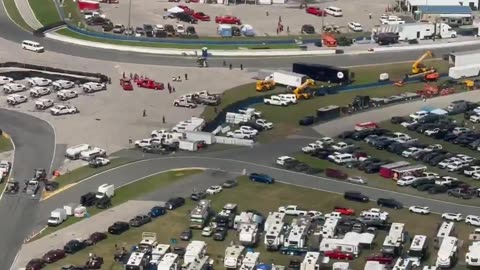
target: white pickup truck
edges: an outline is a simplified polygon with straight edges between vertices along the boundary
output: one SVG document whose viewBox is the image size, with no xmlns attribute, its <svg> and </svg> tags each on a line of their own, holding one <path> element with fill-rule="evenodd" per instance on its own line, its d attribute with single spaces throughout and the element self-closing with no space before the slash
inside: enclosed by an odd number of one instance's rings
<svg viewBox="0 0 480 270">
<path fill-rule="evenodd" d="M 268 98 L 264 98 L 264 103 L 268 105 L 283 106 L 288 106 L 288 102 L 280 97 L 275 95 Z"/>
<path fill-rule="evenodd" d="M 310 153 L 314 152 L 315 150 L 323 148 L 321 147 L 323 146 L 315 143 L 311 143 L 306 146 L 302 148 L 302 152 L 307 154 Z"/>
<path fill-rule="evenodd" d="M 278 208 L 278 212 L 283 213 L 287 214 L 285 215 L 300 216 L 307 215 L 308 211 L 306 210 L 301 209 L 296 205 L 288 205 L 286 206 L 282 206 Z"/>
</svg>

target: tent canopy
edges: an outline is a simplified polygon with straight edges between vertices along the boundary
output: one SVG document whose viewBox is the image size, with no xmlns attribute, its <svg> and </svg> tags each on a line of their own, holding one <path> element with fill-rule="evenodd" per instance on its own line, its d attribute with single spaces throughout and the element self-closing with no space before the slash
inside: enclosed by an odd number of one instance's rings
<svg viewBox="0 0 480 270">
<path fill-rule="evenodd" d="M 181 8 L 177 6 L 176 6 L 174 7 L 173 7 L 167 10 L 170 13 L 175 13 L 173 14 L 180 13 L 184 12 L 185 11 Z"/>
</svg>

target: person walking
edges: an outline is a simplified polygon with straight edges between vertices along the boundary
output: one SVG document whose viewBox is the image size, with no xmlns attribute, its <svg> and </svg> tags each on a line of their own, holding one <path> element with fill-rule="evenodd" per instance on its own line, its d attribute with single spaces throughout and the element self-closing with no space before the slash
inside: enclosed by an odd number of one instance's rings
<svg viewBox="0 0 480 270">
<path fill-rule="evenodd" d="M 147 115 L 145 108 L 143 111 L 143 117 L 146 117 Z"/>
<path fill-rule="evenodd" d="M 369 19 L 372 19 L 372 13 L 370 11 L 369 15 Z"/>
<path fill-rule="evenodd" d="M 243 70 L 243 64 L 240 64 L 240 69 Z"/>
<path fill-rule="evenodd" d="M 184 74 L 185 80 L 188 80 L 188 74 L 186 73 Z"/>
<path fill-rule="evenodd" d="M 165 124 L 166 123 L 165 116 L 162 116 L 162 123 Z"/>
<path fill-rule="evenodd" d="M 132 144 L 133 142 L 133 141 L 132 137 L 129 137 L 129 144 Z"/>
</svg>

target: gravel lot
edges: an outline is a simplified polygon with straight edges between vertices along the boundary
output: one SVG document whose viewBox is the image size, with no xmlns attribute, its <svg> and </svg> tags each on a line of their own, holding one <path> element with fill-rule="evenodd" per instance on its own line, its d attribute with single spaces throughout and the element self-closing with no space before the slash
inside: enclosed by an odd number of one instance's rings
<svg viewBox="0 0 480 270">
<path fill-rule="evenodd" d="M 12 107 L 6 105 L 6 95 L 1 91 L 0 96 L 0 106 L 28 113 L 49 121 L 55 127 L 57 144 L 73 145 L 83 143 L 88 143 L 105 149 L 110 153 L 127 147 L 129 137 L 138 139 L 148 137 L 151 130 L 174 125 L 193 116 L 198 116 L 203 110 L 202 105 L 195 109 L 173 107 L 173 99 L 177 98 L 184 94 L 196 91 L 208 90 L 212 93 L 220 93 L 225 90 L 241 84 L 251 82 L 252 75 L 246 71 L 210 68 L 206 69 L 196 68 L 183 68 L 127 64 L 118 64 L 100 61 L 93 61 L 71 57 L 67 61 L 64 55 L 47 52 L 43 54 L 35 55 L 20 51 L 15 59 L 7 54 L 4 50 L 0 55 L 4 61 L 15 61 L 76 70 L 85 70 L 104 73 L 112 78 L 112 84 L 107 86 L 107 90 L 86 95 L 82 93 L 79 97 L 63 103 L 77 106 L 81 113 L 75 115 L 53 116 L 48 112 L 39 112 L 34 110 L 34 98 L 25 103 Z M 168 90 L 157 91 L 135 87 L 134 91 L 123 91 L 118 82 L 124 71 L 127 75 L 131 72 L 145 75 L 156 80 L 165 83 L 170 82 L 176 89 L 175 93 L 169 94 Z M 188 73 L 188 81 L 172 82 L 172 76 L 184 76 L 184 73 Z M 55 94 L 46 97 L 56 101 Z M 165 116 L 166 124 L 162 124 L 162 116 Z M 146 110 L 147 117 L 143 117 L 143 110 Z M 28 96 L 28 91 L 19 93 Z M 214 80 L 212 74 L 219 79 Z"/>
<path fill-rule="evenodd" d="M 286 30 L 288 25 L 291 34 L 299 34 L 302 24 L 312 24 L 319 32 L 322 22 L 322 17 L 306 14 L 304 9 L 299 9 L 298 3 L 271 5 L 235 5 L 207 4 L 191 3 L 186 5 L 183 0 L 179 3 L 171 3 L 163 1 L 131 0 L 131 26 L 140 26 L 144 24 L 169 24 L 176 25 L 177 21 L 173 19 L 164 19 L 165 9 L 168 9 L 178 4 L 185 5 L 196 11 L 203 12 L 211 17 L 211 22 L 200 22 L 195 25 L 196 30 L 199 35 L 208 36 L 217 36 L 217 25 L 214 20 L 215 16 L 228 15 L 234 15 L 241 19 L 242 23 L 252 25 L 256 31 L 258 36 L 276 35 L 276 30 L 279 17 L 281 17 L 285 32 L 280 35 L 287 35 Z M 339 18 L 328 16 L 324 18 L 324 25 L 333 24 L 343 27 L 342 31 L 348 32 L 347 24 L 352 21 L 356 21 L 363 25 L 364 29 L 368 30 L 379 23 L 378 19 L 388 6 L 392 6 L 395 1 L 389 0 L 366 1 L 362 0 L 338 0 L 336 1 L 324 1 L 324 3 L 311 4 L 310 6 L 315 6 L 323 8 L 330 6 L 335 6 L 343 9 L 344 16 Z M 101 8 L 104 12 L 114 23 L 128 25 L 128 17 L 129 1 L 120 1 L 120 4 L 102 4 Z M 369 19 L 368 13 L 372 13 L 372 19 Z M 266 15 L 268 10 L 269 16 Z"/>
</svg>

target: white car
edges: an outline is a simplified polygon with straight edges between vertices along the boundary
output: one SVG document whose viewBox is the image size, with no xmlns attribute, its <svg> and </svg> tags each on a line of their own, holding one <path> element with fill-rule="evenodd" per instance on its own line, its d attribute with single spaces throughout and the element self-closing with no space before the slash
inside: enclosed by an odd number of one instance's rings
<svg viewBox="0 0 480 270">
<path fill-rule="evenodd" d="M 178 34 L 182 34 L 185 33 L 185 26 L 182 24 L 177 24 L 176 27 L 176 31 Z"/>
<path fill-rule="evenodd" d="M 459 171 L 461 169 L 469 165 L 466 162 L 462 161 L 454 161 L 446 167 L 449 172 Z"/>
<path fill-rule="evenodd" d="M 460 160 L 457 158 L 449 158 L 447 159 L 446 159 L 442 161 L 437 165 L 439 168 L 444 169 L 448 167 L 448 166 L 454 162 Z"/>
<path fill-rule="evenodd" d="M 389 16 L 382 16 L 380 19 L 381 24 L 388 25 L 405 24 L 405 20 L 402 19 L 397 16 L 391 15 Z"/>
<path fill-rule="evenodd" d="M 429 152 L 438 150 L 442 150 L 443 148 L 444 147 L 440 144 L 433 144 L 435 145 L 430 145 L 423 149 L 425 151 Z"/>
<path fill-rule="evenodd" d="M 34 77 L 30 78 L 26 78 L 28 85 L 33 86 L 50 86 L 48 85 L 52 84 L 52 80 L 38 77 Z"/>
<path fill-rule="evenodd" d="M 399 186 L 408 186 L 414 183 L 417 179 L 417 177 L 411 176 L 405 176 L 400 178 L 396 183 Z"/>
<path fill-rule="evenodd" d="M 229 137 L 240 139 L 252 139 L 253 136 L 250 134 L 244 133 L 244 132 L 240 130 L 237 130 L 233 131 L 227 132 L 226 136 Z"/>
<path fill-rule="evenodd" d="M 480 121 L 480 116 L 478 115 L 473 115 L 469 117 L 469 121 L 473 122 L 474 123 L 479 123 Z"/>
<path fill-rule="evenodd" d="M 480 180 L 480 172 L 472 174 L 472 178 L 476 180 Z"/>
<path fill-rule="evenodd" d="M 440 185 L 447 185 L 451 183 L 453 182 L 451 181 L 457 181 L 458 179 L 454 177 L 448 176 L 442 176 L 442 177 L 436 180 L 435 179 L 435 184 Z"/>
<path fill-rule="evenodd" d="M 222 187 L 220 186 L 214 185 L 216 186 L 213 186 L 209 187 L 206 191 L 206 193 L 211 195 L 219 193 L 222 191 Z"/>
<path fill-rule="evenodd" d="M 48 99 L 39 99 L 35 101 L 35 109 L 40 110 L 44 110 L 49 108 L 53 106 L 54 106 L 54 102 L 52 100 Z"/>
<path fill-rule="evenodd" d="M 296 96 L 293 94 L 279 94 L 278 97 L 279 97 L 287 102 L 287 103 L 292 104 L 297 104 L 298 102 Z"/>
<path fill-rule="evenodd" d="M 323 217 L 322 212 L 318 211 L 317 211 L 312 210 L 307 212 L 307 216 L 308 216 L 313 220 L 321 219 Z"/>
<path fill-rule="evenodd" d="M 424 172 L 422 173 L 423 177 L 425 177 L 429 179 L 436 179 L 440 177 L 438 173 L 430 172 Z"/>
<path fill-rule="evenodd" d="M 475 226 L 480 226 L 480 217 L 478 216 L 472 215 L 468 215 L 467 217 L 466 215 L 465 221 L 467 224 Z"/>
<path fill-rule="evenodd" d="M 66 101 L 64 100 L 72 99 L 78 97 L 78 93 L 76 91 L 72 90 L 61 90 L 57 92 L 57 97 L 59 100 Z"/>
<path fill-rule="evenodd" d="M 464 169 L 463 173 L 467 176 L 472 176 L 476 173 L 480 173 L 480 166 L 471 166 L 471 167 Z"/>
<path fill-rule="evenodd" d="M 3 86 L 3 89 L 6 94 L 10 94 L 19 92 L 26 91 L 26 87 L 24 85 L 15 83 L 10 83 Z"/>
<path fill-rule="evenodd" d="M 354 146 L 345 142 L 338 142 L 338 143 L 333 145 L 332 147 L 333 149 L 338 151 L 339 150 L 343 150 L 347 149 L 351 147 L 352 147 Z"/>
<path fill-rule="evenodd" d="M 273 128 L 273 123 L 271 122 L 269 122 L 264 119 L 257 119 L 255 122 L 255 123 L 263 128 L 263 129 L 268 130 Z"/>
<path fill-rule="evenodd" d="M 14 81 L 12 78 L 3 76 L 0 76 L 0 85 L 3 85 L 11 83 Z"/>
<path fill-rule="evenodd" d="M 157 138 L 145 138 L 147 139 L 137 140 L 134 143 L 135 147 L 141 148 L 145 147 L 148 147 L 155 143 L 159 144 L 161 143 L 161 139 Z"/>
<path fill-rule="evenodd" d="M 53 88 L 56 90 L 56 91 L 64 89 L 69 89 L 75 86 L 75 83 L 71 81 L 65 80 L 57 80 L 52 83 Z"/>
<path fill-rule="evenodd" d="M 81 87 L 83 91 L 87 93 L 91 93 L 103 90 L 106 90 L 106 85 L 103 83 L 90 82 L 83 84 Z"/>
<path fill-rule="evenodd" d="M 97 17 L 106 18 L 106 15 L 96 11 L 85 11 L 84 13 L 83 11 L 84 18 L 87 20 L 93 17 Z"/>
<path fill-rule="evenodd" d="M 427 111 L 418 111 L 414 113 L 409 115 L 409 116 L 413 121 L 417 121 L 424 117 L 428 115 L 430 113 Z"/>
<path fill-rule="evenodd" d="M 476 107 L 473 111 L 478 115 L 480 115 L 480 107 Z"/>
<path fill-rule="evenodd" d="M 288 106 L 289 103 L 285 100 L 275 95 L 268 98 L 264 98 L 264 104 L 269 105 L 284 106 Z"/>
<path fill-rule="evenodd" d="M 57 115 L 74 114 L 79 113 L 79 111 L 77 107 L 70 105 L 55 105 L 54 107 L 50 109 L 50 113 L 53 115 Z"/>
<path fill-rule="evenodd" d="M 459 213 L 445 213 L 441 215 L 442 219 L 444 219 L 450 221 L 457 221 L 457 222 L 462 220 L 463 218 L 461 214 Z"/>
<path fill-rule="evenodd" d="M 90 161 L 93 164 L 98 167 L 105 166 L 109 164 L 110 164 L 110 160 L 106 158 L 102 157 L 96 157 L 96 158 Z"/>
<path fill-rule="evenodd" d="M 411 125 L 419 123 L 416 121 L 411 121 L 409 122 L 403 122 L 400 124 L 401 126 L 406 128 Z"/>
<path fill-rule="evenodd" d="M 311 153 L 318 149 L 321 149 L 322 147 L 322 146 L 315 143 L 311 143 L 309 144 L 301 149 L 303 153 L 307 153 L 305 154 Z"/>
<path fill-rule="evenodd" d="M 457 154 L 457 157 L 461 159 L 461 160 L 467 162 L 465 163 L 469 163 L 475 160 L 475 158 L 462 154 Z"/>
<path fill-rule="evenodd" d="M 359 184 L 367 184 L 367 183 L 366 179 L 360 176 L 354 176 L 352 177 L 348 177 L 347 180 L 349 182 Z"/>
<path fill-rule="evenodd" d="M 453 129 L 452 132 L 453 134 L 458 135 L 462 134 L 463 133 L 469 132 L 472 131 L 468 128 L 462 127 L 457 127 Z"/>
<path fill-rule="evenodd" d="M 409 211 L 413 213 L 420 214 L 424 215 L 429 214 L 431 213 L 430 208 L 425 206 L 411 206 L 410 208 L 409 206 Z"/>
<path fill-rule="evenodd" d="M 29 93 L 31 97 L 36 98 L 43 96 L 48 95 L 51 93 L 51 89 L 49 87 L 35 86 L 29 90 Z"/>
<path fill-rule="evenodd" d="M 258 134 L 258 130 L 255 129 L 249 126 L 242 126 L 238 129 L 245 133 L 250 134 L 254 136 L 256 136 Z"/>
<path fill-rule="evenodd" d="M 328 145 L 334 143 L 334 140 L 330 137 L 323 137 L 316 141 L 317 144 L 326 144 Z"/>
<path fill-rule="evenodd" d="M 296 160 L 292 157 L 288 156 L 281 156 L 280 158 L 279 156 L 275 162 L 277 165 L 283 166 L 287 163 Z"/>
<path fill-rule="evenodd" d="M 154 30 L 157 31 L 164 31 L 164 26 L 160 24 L 156 24 L 155 26 L 154 24 Z"/>
<path fill-rule="evenodd" d="M 202 229 L 201 235 L 205 237 L 211 237 L 214 232 L 214 228 L 210 226 L 207 226 Z"/>
<path fill-rule="evenodd" d="M 27 102 L 28 101 L 28 97 L 24 95 L 16 94 L 12 94 L 8 96 L 6 101 L 8 105 L 15 105 Z"/>
<path fill-rule="evenodd" d="M 418 153 L 423 152 L 423 149 L 422 149 L 415 147 L 411 147 L 403 151 L 401 155 L 404 157 L 408 158 L 409 157 L 413 155 L 416 155 Z"/>
<path fill-rule="evenodd" d="M 356 22 L 352 22 L 348 23 L 348 28 L 353 31 L 356 32 L 362 32 L 363 30 L 363 28 L 361 24 Z"/>
<path fill-rule="evenodd" d="M 436 128 L 432 129 L 429 129 L 425 131 L 424 132 L 425 135 L 428 136 L 432 136 L 436 134 L 440 131 L 440 128 Z"/>
</svg>

